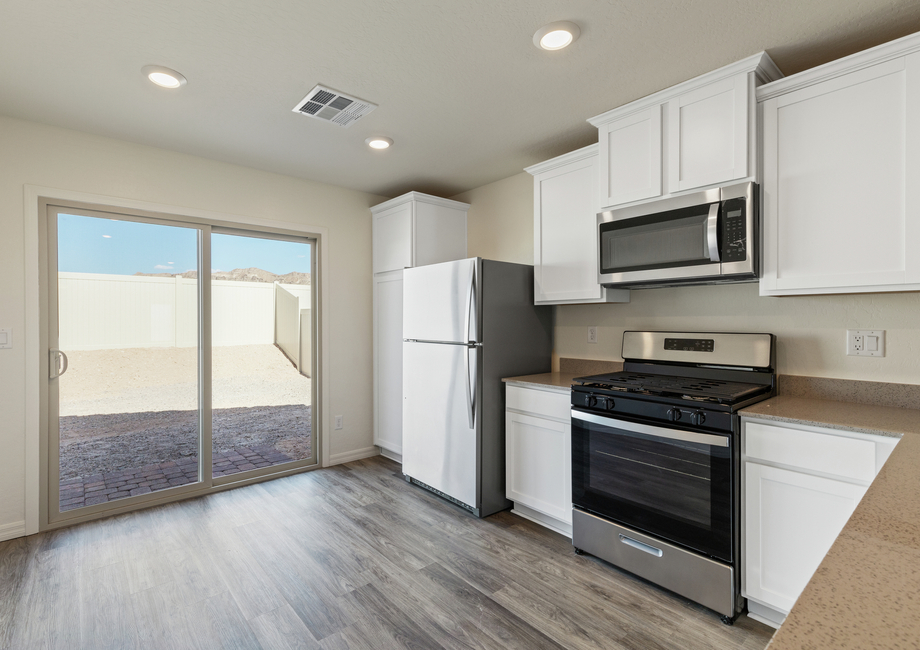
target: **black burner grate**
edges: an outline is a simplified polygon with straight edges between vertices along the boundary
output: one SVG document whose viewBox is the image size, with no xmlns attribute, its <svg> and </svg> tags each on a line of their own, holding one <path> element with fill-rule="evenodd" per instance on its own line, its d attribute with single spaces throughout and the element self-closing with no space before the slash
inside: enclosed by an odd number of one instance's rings
<svg viewBox="0 0 920 650">
<path fill-rule="evenodd" d="M 731 404 L 748 396 L 762 392 L 766 389 L 763 385 L 701 378 L 646 374 L 625 371 L 616 373 L 584 377 L 577 380 L 584 384 L 614 390 L 629 392 Z"/>
</svg>

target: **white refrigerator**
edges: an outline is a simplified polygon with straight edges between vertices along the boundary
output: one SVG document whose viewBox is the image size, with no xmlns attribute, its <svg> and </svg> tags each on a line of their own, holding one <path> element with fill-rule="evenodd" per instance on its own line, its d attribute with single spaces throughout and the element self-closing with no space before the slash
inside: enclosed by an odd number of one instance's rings
<svg viewBox="0 0 920 650">
<path fill-rule="evenodd" d="M 533 305 L 533 266 L 472 258 L 404 270 L 403 303 L 403 473 L 408 480 L 443 497 L 483 518 L 512 505 L 505 497 L 504 391 L 501 378 L 551 371 L 552 327 L 550 307 Z"/>
</svg>

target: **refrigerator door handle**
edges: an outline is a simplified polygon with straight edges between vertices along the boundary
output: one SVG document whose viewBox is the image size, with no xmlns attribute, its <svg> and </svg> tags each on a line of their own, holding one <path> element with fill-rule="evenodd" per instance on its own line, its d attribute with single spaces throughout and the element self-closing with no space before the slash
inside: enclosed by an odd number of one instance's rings
<svg viewBox="0 0 920 650">
<path fill-rule="evenodd" d="M 474 429 L 475 425 L 474 402 L 471 392 L 473 390 L 470 373 L 471 368 L 470 359 L 470 353 L 476 349 L 475 347 L 467 347 L 465 352 L 466 384 L 467 409 L 470 429 Z"/>
<path fill-rule="evenodd" d="M 466 328 L 465 332 L 468 343 L 468 348 L 465 355 L 466 379 L 466 391 L 469 422 L 470 429 L 475 429 L 475 399 L 474 394 L 475 387 L 472 383 L 471 375 L 470 352 L 476 350 L 476 345 L 474 341 L 470 339 L 470 332 L 475 292 L 475 275 L 476 265 L 471 265 L 466 306 Z"/>
</svg>

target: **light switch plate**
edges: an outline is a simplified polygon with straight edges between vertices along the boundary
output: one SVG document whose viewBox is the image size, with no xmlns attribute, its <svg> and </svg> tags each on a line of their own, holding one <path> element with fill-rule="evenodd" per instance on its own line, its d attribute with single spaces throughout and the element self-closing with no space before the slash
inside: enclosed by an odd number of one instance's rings
<svg viewBox="0 0 920 650">
<path fill-rule="evenodd" d="M 11 328 L 0 329 L 0 349 L 8 349 L 13 347 L 12 342 L 12 332 Z"/>
<path fill-rule="evenodd" d="M 847 350 L 846 354 L 849 356 L 860 356 L 885 357 L 885 330 L 847 330 Z"/>
</svg>

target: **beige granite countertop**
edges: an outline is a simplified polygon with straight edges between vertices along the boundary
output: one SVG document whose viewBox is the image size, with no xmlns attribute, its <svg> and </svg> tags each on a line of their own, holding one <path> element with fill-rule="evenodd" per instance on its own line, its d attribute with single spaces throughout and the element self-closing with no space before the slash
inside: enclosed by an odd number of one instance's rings
<svg viewBox="0 0 920 650">
<path fill-rule="evenodd" d="M 904 649 L 920 647 L 920 481 L 920 435 L 911 432 L 902 438 L 769 645 L 769 650 L 807 650 L 825 648 L 837 650 Z"/>
<path fill-rule="evenodd" d="M 920 467 L 920 409 L 904 408 L 781 395 L 742 410 L 743 415 L 781 422 L 819 426 L 902 438 L 769 645 L 767 650 L 855 650 L 920 648 Z M 553 372 L 505 379 L 505 383 L 567 392 L 575 377 L 591 373 Z"/>
<path fill-rule="evenodd" d="M 532 375 L 504 378 L 502 381 L 508 384 L 561 392 L 568 393 L 575 378 L 584 375 L 577 373 L 572 373 L 552 372 Z"/>
<path fill-rule="evenodd" d="M 514 385 L 568 393 L 576 377 L 581 377 L 608 372 L 615 372 L 621 370 L 623 365 L 621 361 L 611 361 L 582 359 L 560 358 L 559 363 L 559 371 L 532 375 L 503 378 L 503 382 Z"/>
<path fill-rule="evenodd" d="M 780 395 L 741 410 L 741 415 L 769 420 L 817 426 L 824 426 L 842 430 L 897 437 L 907 433 L 920 433 L 920 410 L 885 406 L 878 406 Z"/>
<path fill-rule="evenodd" d="M 769 645 L 769 650 L 854 650 L 920 648 L 920 452 L 920 410 L 783 396 L 779 396 L 743 410 L 743 415 L 778 421 L 830 427 L 902 438 Z"/>
</svg>

